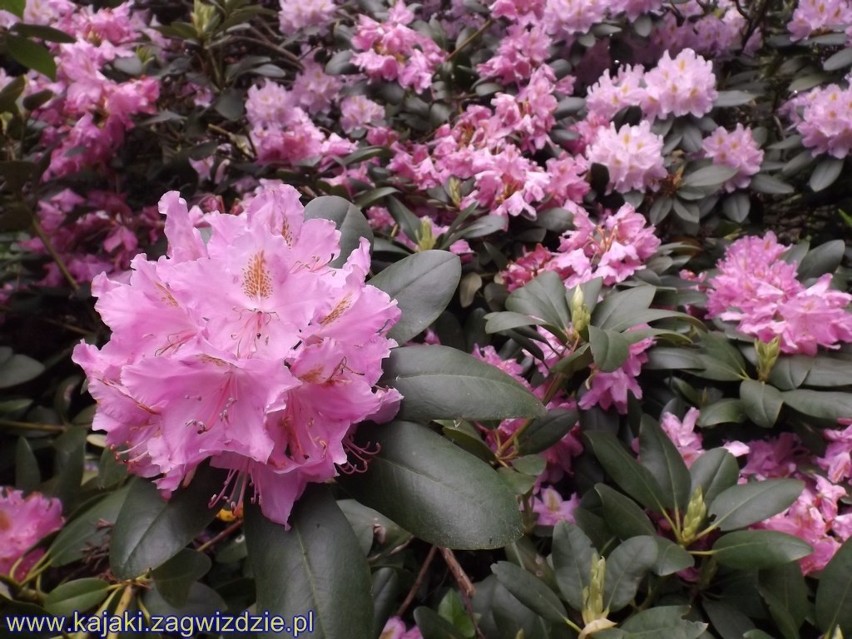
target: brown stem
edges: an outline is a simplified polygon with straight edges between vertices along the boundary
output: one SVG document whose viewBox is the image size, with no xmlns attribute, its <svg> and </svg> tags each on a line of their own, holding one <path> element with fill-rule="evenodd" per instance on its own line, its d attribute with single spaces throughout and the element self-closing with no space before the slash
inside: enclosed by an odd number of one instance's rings
<svg viewBox="0 0 852 639">
<path fill-rule="evenodd" d="M 413 601 L 426 576 L 427 571 L 436 554 L 437 546 L 432 546 L 423 563 L 414 583 L 407 594 L 406 597 L 395 613 L 395 616 L 400 617 L 404 614 Z"/>
<path fill-rule="evenodd" d="M 76 293 L 79 289 L 79 285 L 71 274 L 67 266 L 62 258 L 58 253 L 39 222 L 37 216 L 33 211 L 32 218 L 32 225 L 35 232 L 50 255 L 71 287 Z"/>
</svg>

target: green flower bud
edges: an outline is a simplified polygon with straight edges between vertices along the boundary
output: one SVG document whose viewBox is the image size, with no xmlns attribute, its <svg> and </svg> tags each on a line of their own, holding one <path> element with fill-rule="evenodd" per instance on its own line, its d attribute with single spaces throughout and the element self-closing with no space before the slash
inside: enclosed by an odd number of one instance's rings
<svg viewBox="0 0 852 639">
<path fill-rule="evenodd" d="M 571 301 L 571 314 L 574 331 L 581 333 L 589 326 L 591 318 L 591 314 L 588 308 L 585 304 L 584 298 L 584 294 L 580 286 L 576 286 Z"/>
<path fill-rule="evenodd" d="M 430 222 L 427 218 L 422 218 L 420 228 L 417 233 L 417 246 L 419 251 L 425 251 L 434 248 L 436 240 L 433 234 L 432 226 Z"/>
<path fill-rule="evenodd" d="M 608 611 L 604 607 L 604 583 L 606 568 L 606 561 L 604 557 L 599 557 L 595 552 L 592 559 L 589 586 L 583 589 L 584 603 L 582 613 L 583 620 L 585 624 L 589 624 L 596 620 L 606 618 Z"/>
<path fill-rule="evenodd" d="M 702 489 L 699 485 L 692 494 L 684 517 L 682 530 L 680 535 L 682 544 L 687 546 L 694 541 L 706 517 L 707 511 L 707 506 L 703 498 L 703 493 Z"/>
<path fill-rule="evenodd" d="M 757 355 L 758 380 L 762 382 L 766 382 L 780 354 L 780 337 L 777 336 L 767 343 L 756 339 L 754 345 Z"/>
</svg>

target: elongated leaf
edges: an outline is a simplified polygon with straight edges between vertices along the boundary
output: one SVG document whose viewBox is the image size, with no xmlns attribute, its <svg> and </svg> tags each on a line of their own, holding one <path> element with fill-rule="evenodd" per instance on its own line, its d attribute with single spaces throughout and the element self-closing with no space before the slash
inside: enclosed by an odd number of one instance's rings
<svg viewBox="0 0 852 639">
<path fill-rule="evenodd" d="M 783 404 L 781 393 L 778 389 L 768 384 L 750 379 L 745 379 L 740 386 L 740 397 L 745 411 L 749 418 L 760 427 L 770 428 L 775 424 Z"/>
<path fill-rule="evenodd" d="M 427 422 L 433 419 L 451 419 L 500 420 L 512 417 L 536 417 L 546 412 L 539 400 L 506 373 L 463 352 L 445 346 L 417 345 L 394 349 L 385 364 L 383 382 L 397 389 L 404 397 L 398 417 L 407 420 Z"/>
<path fill-rule="evenodd" d="M 800 262 L 796 272 L 798 276 L 803 279 L 816 278 L 827 273 L 833 273 L 842 261 L 846 246 L 846 243 L 839 239 L 826 242 L 810 250 Z"/>
<path fill-rule="evenodd" d="M 773 195 L 785 195 L 794 192 L 794 188 L 789 184 L 764 173 L 759 173 L 753 177 L 751 184 L 751 188 L 758 192 Z"/>
<path fill-rule="evenodd" d="M 619 610 L 631 602 L 635 596 L 641 581 L 652 569 L 657 559 L 657 545 L 652 536 L 636 536 L 623 542 L 607 557 L 606 565 L 604 605 L 612 612 Z"/>
<path fill-rule="evenodd" d="M 666 500 L 663 491 L 650 472 L 635 460 L 612 434 L 604 432 L 585 432 L 584 435 L 590 443 L 597 459 L 612 479 L 628 494 L 645 507 L 660 512 L 664 509 Z"/>
<path fill-rule="evenodd" d="M 595 484 L 595 490 L 601 498 L 604 519 L 611 530 L 622 539 L 643 535 L 656 535 L 656 530 L 645 512 L 632 500 L 604 484 Z"/>
<path fill-rule="evenodd" d="M 465 639 L 465 636 L 449 622 L 431 609 L 425 606 L 421 606 L 414 610 L 415 621 L 423 639 Z"/>
<path fill-rule="evenodd" d="M 745 421 L 747 417 L 743 403 L 740 399 L 730 398 L 724 398 L 703 407 L 698 420 L 698 425 L 703 427 L 716 425 L 726 423 L 741 423 Z"/>
<path fill-rule="evenodd" d="M 714 557 L 720 564 L 742 570 L 762 569 L 798 560 L 808 555 L 812 550 L 811 546 L 796 537 L 775 531 L 763 530 L 747 530 L 734 532 L 721 536 L 713 546 Z"/>
<path fill-rule="evenodd" d="M 705 503 L 711 503 L 718 494 L 735 485 L 739 475 L 739 467 L 735 457 L 723 447 L 707 450 L 695 460 L 689 470 L 691 478 L 691 491 L 693 491 L 700 486 Z"/>
<path fill-rule="evenodd" d="M 209 557 L 194 550 L 184 549 L 152 572 L 158 592 L 167 602 L 179 608 L 185 605 L 192 584 L 208 572 L 212 563 Z"/>
<path fill-rule="evenodd" d="M 685 175 L 682 184 L 686 188 L 711 188 L 720 186 L 728 180 L 736 175 L 738 169 L 720 165 L 711 165 L 696 170 Z"/>
<path fill-rule="evenodd" d="M 7 351 L 10 357 L 4 357 L 2 362 L 0 362 L 0 389 L 9 387 L 24 383 L 35 378 L 43 372 L 45 368 L 42 363 L 28 356 L 20 354 L 12 354 L 11 350 L 7 347 L 2 350 Z"/>
<path fill-rule="evenodd" d="M 786 639 L 799 639 L 799 629 L 811 610 L 809 602 L 808 591 L 801 568 L 796 563 L 789 563 L 774 568 L 761 571 L 759 577 L 759 591 L 761 596 L 767 604 L 773 617 Z"/>
<path fill-rule="evenodd" d="M 671 440 L 655 420 L 643 417 L 640 429 L 640 453 L 641 465 L 648 469 L 662 490 L 666 500 L 664 505 L 682 510 L 686 508 L 690 495 L 690 488 L 691 482 L 690 475 L 681 455 Z"/>
<path fill-rule="evenodd" d="M 485 316 L 486 322 L 486 332 L 493 333 L 510 330 L 518 327 L 545 324 L 544 320 L 539 319 L 520 313 L 508 311 L 491 313 Z"/>
<path fill-rule="evenodd" d="M 372 246 L 373 240 L 373 234 L 369 224 L 359 208 L 343 198 L 336 196 L 321 196 L 310 201 L 305 207 L 305 219 L 323 218 L 333 221 L 341 233 L 341 253 L 330 265 L 338 267 L 344 264 L 350 253 L 359 246 L 361 237 L 367 238 Z"/>
<path fill-rule="evenodd" d="M 41 481 L 41 476 L 37 460 L 28 441 L 25 437 L 19 437 L 16 445 L 15 460 L 15 486 L 19 489 L 27 492 L 35 490 Z"/>
<path fill-rule="evenodd" d="M 556 623 L 563 623 L 568 616 L 564 606 L 554 592 L 540 580 L 521 568 L 512 563 L 503 561 L 491 566 L 491 570 L 507 590 L 526 606 L 549 621 Z"/>
<path fill-rule="evenodd" d="M 788 508 L 798 497 L 804 487 L 804 483 L 800 480 L 788 479 L 772 479 L 733 486 L 723 491 L 710 503 L 708 512 L 715 517 L 713 525 L 724 531 L 733 530 L 759 522 Z"/>
<path fill-rule="evenodd" d="M 297 502 L 290 518 L 290 530 L 265 518 L 257 507 L 247 507 L 245 530 L 250 559 L 257 586 L 257 610 L 288 617 L 298 614 L 313 614 L 313 635 L 322 639 L 346 639 L 372 636 L 373 605 L 370 593 L 371 584 L 368 566 L 349 523 L 336 504 L 327 486 L 311 485 Z M 270 632 L 263 636 L 280 636 Z"/>
<path fill-rule="evenodd" d="M 660 638 L 671 639 L 698 639 L 706 630 L 707 624 L 682 619 L 689 611 L 689 606 L 657 606 L 646 610 L 641 611 L 627 619 L 620 627 L 629 639 L 656 639 Z"/>
<path fill-rule="evenodd" d="M 510 294 L 505 303 L 507 310 L 528 315 L 542 319 L 550 325 L 561 330 L 569 325 L 569 312 L 566 297 L 566 291 L 561 278 L 555 273 L 551 271 L 545 271 L 519 289 Z"/>
<path fill-rule="evenodd" d="M 446 547 L 465 549 L 502 547 L 518 538 L 522 534 L 521 518 L 513 495 L 494 470 L 486 464 L 423 426 L 405 422 L 394 422 L 380 426 L 360 427 L 357 438 L 366 445 L 381 446 L 380 452 L 371 458 L 366 473 L 339 479 L 345 489 L 361 502 L 385 515 L 410 532 L 431 543 Z"/>
<path fill-rule="evenodd" d="M 49 593 L 44 603 L 46 610 L 55 615 L 72 615 L 75 611 L 84 612 L 98 605 L 108 596 L 108 583 L 98 578 L 84 578 L 65 583 L 57 587 Z"/>
<path fill-rule="evenodd" d="M 800 389 L 781 393 L 784 403 L 802 413 L 813 417 L 835 421 L 841 418 L 848 418 L 852 413 L 852 394 L 837 392 L 825 392 Z"/>
<path fill-rule="evenodd" d="M 388 333 L 389 337 L 402 344 L 413 338 L 435 321 L 450 301 L 458 285 L 461 273 L 461 265 L 458 257 L 446 251 L 429 250 L 412 255 L 393 264 L 371 279 L 369 283 L 384 291 L 396 300 L 403 315 Z"/>
<path fill-rule="evenodd" d="M 583 531 L 575 525 L 561 522 L 554 528 L 552 560 L 556 580 L 564 600 L 575 610 L 581 610 L 583 606 L 583 589 L 589 586 L 592 558 L 595 551 L 592 543 Z"/>
<path fill-rule="evenodd" d="M 843 170 L 844 160 L 832 157 L 821 160 L 814 169 L 809 179 L 809 185 L 812 190 L 816 192 L 822 191 L 832 185 L 840 176 Z"/>
<path fill-rule="evenodd" d="M 812 363 L 806 372 L 805 384 L 810 386 L 829 387 L 843 386 L 852 384 L 852 363 L 847 360 L 837 359 L 831 358 L 822 353 L 819 357 L 813 358 L 808 358 Z M 779 367 L 777 363 L 773 371 Z"/>
<path fill-rule="evenodd" d="M 637 314 L 649 309 L 657 289 L 651 286 L 639 286 L 634 288 L 610 294 L 601 302 L 595 308 L 592 315 L 592 324 L 602 329 L 607 329 L 616 331 L 623 330 L 633 325 L 632 320 Z"/>
<path fill-rule="evenodd" d="M 110 530 L 109 526 L 99 525 L 102 523 L 113 524 L 116 520 L 129 490 L 129 486 L 108 494 L 103 498 L 80 515 L 69 522 L 62 528 L 49 548 L 49 552 L 54 566 L 63 566 L 78 560 L 82 558 L 87 548 L 96 549 L 107 541 Z"/>
<path fill-rule="evenodd" d="M 602 372 L 612 372 L 621 367 L 626 361 L 629 355 L 630 342 L 620 333 L 613 331 L 600 329 L 593 325 L 589 327 L 589 340 L 595 364 Z"/>
<path fill-rule="evenodd" d="M 663 537 L 657 536 L 655 532 L 654 540 L 657 545 L 658 552 L 656 561 L 653 567 L 654 573 L 660 576 L 664 576 L 672 574 L 691 567 L 694 565 L 694 559 L 692 555 L 679 545 Z"/>
<path fill-rule="evenodd" d="M 827 565 L 821 574 L 815 600 L 817 625 L 829 636 L 829 631 L 836 627 L 840 628 L 846 637 L 852 634 L 852 538 L 846 540 Z"/>
<path fill-rule="evenodd" d="M 123 504 L 111 534 L 110 553 L 110 566 L 114 574 L 121 579 L 135 578 L 161 565 L 176 554 L 212 521 L 217 511 L 208 508 L 209 501 L 221 486 L 222 476 L 207 469 L 200 469 L 189 487 L 174 493 L 169 501 L 163 500 L 153 483 L 139 482 L 133 484 Z"/>
<path fill-rule="evenodd" d="M 579 414 L 576 409 L 552 409 L 545 416 L 536 418 L 524 432 L 519 435 L 517 440 L 519 452 L 525 454 L 537 453 L 545 450 L 559 441 L 577 424 Z"/>
<path fill-rule="evenodd" d="M 7 33 L 6 38 L 6 47 L 9 55 L 19 63 L 48 77 L 52 80 L 56 80 L 56 64 L 50 51 L 45 47 L 27 38 Z"/>
</svg>

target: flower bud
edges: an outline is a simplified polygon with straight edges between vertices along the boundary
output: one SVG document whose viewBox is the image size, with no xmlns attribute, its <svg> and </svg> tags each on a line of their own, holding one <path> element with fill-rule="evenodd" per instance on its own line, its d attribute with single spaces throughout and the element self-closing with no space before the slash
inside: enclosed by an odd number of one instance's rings
<svg viewBox="0 0 852 639">
<path fill-rule="evenodd" d="M 199 0 L 195 0 L 192 14 L 191 15 L 191 20 L 199 39 L 203 39 L 203 36 L 216 27 L 219 22 L 216 6 L 205 4 Z"/>
<path fill-rule="evenodd" d="M 780 337 L 777 336 L 769 342 L 764 342 L 760 340 L 755 340 L 754 346 L 756 351 L 758 360 L 757 364 L 758 372 L 758 380 L 762 382 L 766 382 L 780 354 Z"/>
<path fill-rule="evenodd" d="M 583 597 L 584 603 L 582 613 L 583 621 L 587 625 L 599 619 L 606 618 L 608 611 L 604 607 L 604 583 L 606 568 L 606 561 L 604 557 L 599 557 L 595 552 L 592 559 L 589 586 L 583 589 Z"/>
<path fill-rule="evenodd" d="M 459 207 L 462 199 L 461 190 L 461 183 L 456 177 L 451 177 L 448 181 L 446 188 L 446 190 L 453 204 L 457 207 Z"/>
<path fill-rule="evenodd" d="M 571 301 L 571 314 L 574 331 L 577 333 L 581 333 L 589 326 L 591 318 L 591 314 L 588 308 L 585 304 L 584 298 L 584 294 L 581 287 L 577 286 L 574 291 Z"/>
<path fill-rule="evenodd" d="M 693 492 L 689 502 L 687 508 L 684 518 L 682 531 L 680 536 L 682 544 L 687 546 L 694 540 L 700 529 L 706 517 L 707 511 L 707 507 L 703 497 L 703 493 L 702 489 L 699 485 Z"/>
<path fill-rule="evenodd" d="M 431 250 L 435 245 L 436 241 L 433 232 L 432 226 L 428 218 L 422 218 L 420 228 L 417 233 L 417 247 L 419 251 Z"/>
</svg>

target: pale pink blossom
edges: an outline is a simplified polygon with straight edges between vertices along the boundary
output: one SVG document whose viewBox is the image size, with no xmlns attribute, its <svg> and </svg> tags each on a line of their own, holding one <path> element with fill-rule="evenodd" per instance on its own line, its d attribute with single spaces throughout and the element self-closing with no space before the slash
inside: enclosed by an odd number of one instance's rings
<svg viewBox="0 0 852 639">
<path fill-rule="evenodd" d="M 681 116 L 688 114 L 701 117 L 710 111 L 718 95 L 715 87 L 716 81 L 711 62 L 699 56 L 692 49 L 684 49 L 675 58 L 671 58 L 668 51 L 664 52 L 656 67 L 645 74 L 646 97 L 642 109 L 649 118 L 664 118 L 669 115 Z"/>
<path fill-rule="evenodd" d="M 609 170 L 609 188 L 621 192 L 636 190 L 657 190 L 659 181 L 668 175 L 665 167 L 662 153 L 663 141 L 661 137 L 651 131 L 650 122 L 646 120 L 635 126 L 625 125 L 618 129 L 612 124 L 607 128 L 599 130 L 595 139 L 586 150 L 586 157 L 590 163 L 601 164 Z"/>
<path fill-rule="evenodd" d="M 537 524 L 543 526 L 554 526 L 561 522 L 574 523 L 574 512 L 580 504 L 579 494 L 575 493 L 567 500 L 552 486 L 547 486 L 542 488 L 538 494 L 533 497 L 532 504 L 533 511 L 538 515 Z"/>
<path fill-rule="evenodd" d="M 736 169 L 737 173 L 723 184 L 724 188 L 728 192 L 747 187 L 751 181 L 751 177 L 759 172 L 764 155 L 753 135 L 751 130 L 738 123 L 733 131 L 728 131 L 723 127 L 717 128 L 711 135 L 704 139 L 702 146 L 705 156 L 711 159 L 714 164 Z"/>
<path fill-rule="evenodd" d="M 279 21 L 281 32 L 285 35 L 292 35 L 303 29 L 310 27 L 324 27 L 331 23 L 336 9 L 335 0 L 280 0 Z"/>
<path fill-rule="evenodd" d="M 23 578 L 28 570 L 43 552 L 37 551 L 26 552 L 45 536 L 61 528 L 63 524 L 62 505 L 58 499 L 46 497 L 34 491 L 25 497 L 23 492 L 10 487 L 0 487 L 0 574 L 9 576 L 15 579 Z M 14 573 L 10 573 L 13 565 L 27 553 Z"/>
</svg>

